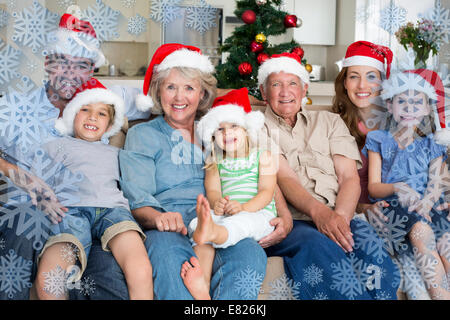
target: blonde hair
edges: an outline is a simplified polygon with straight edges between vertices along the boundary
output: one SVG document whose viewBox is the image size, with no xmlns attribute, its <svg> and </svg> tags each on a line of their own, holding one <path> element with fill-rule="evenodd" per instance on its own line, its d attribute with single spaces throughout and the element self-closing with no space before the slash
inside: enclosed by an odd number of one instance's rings
<svg viewBox="0 0 450 320">
<path fill-rule="evenodd" d="M 220 160 L 225 158 L 226 154 L 224 150 L 218 147 L 215 141 L 214 134 L 211 139 L 210 146 L 211 148 L 209 156 L 207 157 L 205 161 L 205 165 L 202 169 L 208 170 L 216 166 Z M 254 147 L 252 142 L 248 134 L 246 134 L 246 138 L 245 151 L 246 154 L 249 154 L 249 151 Z M 220 154 L 220 158 L 217 157 L 217 154 Z"/>
<path fill-rule="evenodd" d="M 208 111 L 217 95 L 217 79 L 211 74 L 200 71 L 199 69 L 187 67 L 173 67 L 154 74 L 149 88 L 149 93 L 154 103 L 152 110 L 152 114 L 163 114 L 163 110 L 160 99 L 160 87 L 169 74 L 171 70 L 176 69 L 185 79 L 192 80 L 198 80 L 202 89 L 204 94 L 199 103 L 196 116 L 196 120 L 200 119 Z"/>
</svg>

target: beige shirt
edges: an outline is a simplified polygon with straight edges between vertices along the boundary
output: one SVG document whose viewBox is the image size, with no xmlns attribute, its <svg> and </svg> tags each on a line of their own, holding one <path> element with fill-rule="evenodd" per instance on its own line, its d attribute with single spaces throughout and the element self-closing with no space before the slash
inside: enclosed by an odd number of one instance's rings
<svg viewBox="0 0 450 320">
<path fill-rule="evenodd" d="M 270 137 L 270 141 L 278 144 L 279 151 L 287 160 L 290 166 L 297 174 L 304 188 L 318 200 L 330 207 L 334 208 L 337 194 L 339 187 L 332 156 L 338 154 L 357 161 L 357 167 L 360 168 L 362 164 L 359 151 L 354 137 L 350 134 L 348 128 L 338 114 L 325 111 L 311 111 L 303 110 L 297 113 L 297 121 L 293 128 L 286 123 L 284 119 L 275 114 L 269 106 L 265 111 L 265 124 L 263 131 Z M 301 220 L 312 220 L 308 215 L 299 212 L 291 206 L 289 206 L 294 219 Z M 276 150 L 273 146 L 271 150 Z"/>
</svg>

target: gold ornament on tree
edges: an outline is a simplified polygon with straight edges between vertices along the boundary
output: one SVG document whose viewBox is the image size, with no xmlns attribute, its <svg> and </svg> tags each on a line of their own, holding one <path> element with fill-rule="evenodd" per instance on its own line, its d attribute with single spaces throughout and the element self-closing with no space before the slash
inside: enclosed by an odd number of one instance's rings
<svg viewBox="0 0 450 320">
<path fill-rule="evenodd" d="M 312 66 L 310 64 L 306 64 L 305 67 L 305 68 L 308 73 L 311 73 L 312 71 Z"/>
<path fill-rule="evenodd" d="M 260 33 L 255 36 L 255 41 L 259 43 L 263 43 L 266 42 L 267 38 L 266 37 L 263 33 Z"/>
</svg>

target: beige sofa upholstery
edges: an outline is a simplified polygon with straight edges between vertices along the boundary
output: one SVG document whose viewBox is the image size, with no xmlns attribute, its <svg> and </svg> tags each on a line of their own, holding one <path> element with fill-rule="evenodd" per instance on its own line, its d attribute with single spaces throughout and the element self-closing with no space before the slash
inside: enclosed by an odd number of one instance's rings
<svg viewBox="0 0 450 320">
<path fill-rule="evenodd" d="M 274 256 L 276 257 L 269 257 L 266 269 L 266 274 L 257 300 L 267 300 L 278 299 L 281 297 L 287 299 L 294 299 L 289 281 L 285 273 L 282 257 Z M 110 144 L 114 145 L 118 147 L 122 147 L 125 141 L 126 133 L 128 129 L 128 124 L 126 124 L 120 133 L 110 139 Z M 320 110 L 331 111 L 331 106 L 318 106 L 313 105 L 305 107 L 310 110 Z M 400 290 L 397 295 L 399 299 L 405 299 L 404 295 Z M 257 106 L 253 107 L 263 112 L 265 107 L 261 106 Z M 130 127 L 142 121 L 134 121 L 129 124 Z M 280 292 L 282 293 L 280 297 Z"/>
</svg>

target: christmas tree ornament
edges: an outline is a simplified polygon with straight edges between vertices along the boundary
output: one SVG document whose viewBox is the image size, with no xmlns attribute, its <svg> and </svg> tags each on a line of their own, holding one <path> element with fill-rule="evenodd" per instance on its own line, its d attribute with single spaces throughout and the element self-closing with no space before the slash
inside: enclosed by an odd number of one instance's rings
<svg viewBox="0 0 450 320">
<path fill-rule="evenodd" d="M 305 68 L 309 74 L 310 73 L 312 72 L 312 66 L 310 64 L 306 64 L 305 67 Z"/>
<path fill-rule="evenodd" d="M 303 22 L 302 19 L 298 18 L 297 17 L 296 27 L 299 28 L 301 27 Z"/>
<path fill-rule="evenodd" d="M 248 62 L 243 62 L 239 65 L 238 69 L 239 73 L 244 76 L 247 75 L 251 74 L 253 70 L 252 65 Z"/>
<path fill-rule="evenodd" d="M 241 19 L 242 19 L 244 23 L 249 24 L 253 24 L 256 20 L 256 15 L 254 11 L 252 10 L 247 10 L 242 14 Z"/>
<path fill-rule="evenodd" d="M 297 20 L 298 20 L 296 15 L 286 15 L 284 19 L 284 24 L 286 28 L 290 28 L 297 27 Z"/>
<path fill-rule="evenodd" d="M 266 36 L 262 33 L 260 33 L 255 36 L 255 41 L 259 43 L 264 43 L 266 40 Z"/>
<path fill-rule="evenodd" d="M 304 54 L 304 50 L 300 47 L 294 47 L 291 51 L 292 53 L 296 54 L 301 58 L 299 59 L 303 59 Z"/>
<path fill-rule="evenodd" d="M 307 99 L 306 105 L 312 105 L 312 101 L 309 97 L 305 98 Z"/>
<path fill-rule="evenodd" d="M 258 6 L 265 5 L 267 2 L 267 0 L 255 0 L 255 2 Z"/>
<path fill-rule="evenodd" d="M 269 55 L 267 53 L 261 52 L 263 53 L 258 54 L 257 59 L 258 64 L 260 65 L 268 59 L 269 59 Z"/>
<path fill-rule="evenodd" d="M 261 52 L 264 48 L 263 44 L 255 41 L 252 41 L 250 45 L 250 48 L 253 53 L 256 53 Z"/>
</svg>

